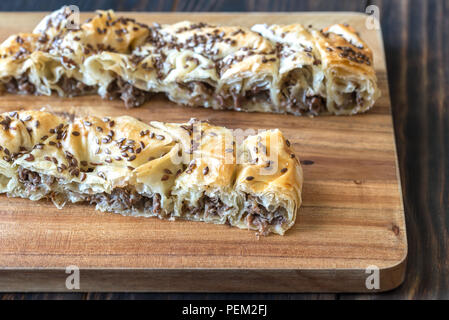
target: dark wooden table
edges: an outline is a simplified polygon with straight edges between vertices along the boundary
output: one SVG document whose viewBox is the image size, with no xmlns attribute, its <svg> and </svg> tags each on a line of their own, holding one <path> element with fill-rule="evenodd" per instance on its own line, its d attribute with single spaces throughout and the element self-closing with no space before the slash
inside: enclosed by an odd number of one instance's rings
<svg viewBox="0 0 449 320">
<path fill-rule="evenodd" d="M 94 1 L 70 1 L 84 11 L 110 8 L 123 11 L 311 11 L 355 11 L 364 12 L 367 6 L 374 5 L 379 7 L 387 59 L 389 80 L 406 216 L 409 248 L 407 277 L 403 285 L 394 291 L 378 294 L 223 294 L 143 293 L 136 294 L 120 293 L 20 294 L 0 294 L 0 299 L 212 299 L 411 299 L 449 299 L 449 109 L 449 4 L 449 0 L 374 0 L 370 1 L 346 0 L 289 0 L 258 1 L 254 0 L 192 0 L 188 1 L 176 0 L 143 1 L 98 0 Z M 62 0 L 44 2 L 38 1 L 17 0 L 0 2 L 0 11 L 51 11 L 69 2 Z"/>
</svg>

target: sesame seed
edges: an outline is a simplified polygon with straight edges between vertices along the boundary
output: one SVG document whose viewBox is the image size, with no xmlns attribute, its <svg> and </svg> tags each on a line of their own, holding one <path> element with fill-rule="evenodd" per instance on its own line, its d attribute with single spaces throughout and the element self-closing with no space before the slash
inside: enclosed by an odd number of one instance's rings
<svg viewBox="0 0 449 320">
<path fill-rule="evenodd" d="M 72 135 L 77 136 L 81 135 L 80 134 L 79 132 L 75 131 L 74 132 L 73 130 Z"/>
<path fill-rule="evenodd" d="M 97 175 L 105 180 L 106 180 L 106 177 L 104 173 L 103 172 L 99 172 Z"/>
<path fill-rule="evenodd" d="M 161 181 L 165 181 L 169 179 L 169 176 L 167 175 L 163 175 L 161 179 Z"/>
<path fill-rule="evenodd" d="M 207 165 L 203 170 L 203 175 L 207 175 L 209 172 L 209 168 Z"/>
<path fill-rule="evenodd" d="M 281 173 L 285 173 L 289 170 L 287 168 L 283 168 L 280 170 Z"/>
<path fill-rule="evenodd" d="M 255 178 L 252 176 L 247 176 L 246 179 L 247 181 L 251 181 Z"/>
<path fill-rule="evenodd" d="M 80 173 L 80 170 L 77 168 L 73 168 L 75 169 L 71 170 L 70 174 L 73 176 L 74 176 L 78 177 Z"/>
</svg>

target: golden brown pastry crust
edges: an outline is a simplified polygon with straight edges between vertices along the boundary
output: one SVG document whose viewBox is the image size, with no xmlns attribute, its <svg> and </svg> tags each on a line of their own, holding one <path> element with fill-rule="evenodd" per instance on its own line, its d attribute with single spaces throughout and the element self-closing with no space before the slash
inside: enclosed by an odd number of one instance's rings
<svg viewBox="0 0 449 320">
<path fill-rule="evenodd" d="M 182 124 L 154 122 L 146 124 L 128 116 L 109 118 L 86 117 L 69 120 L 44 111 L 22 111 L 0 114 L 0 192 L 15 197 L 22 197 L 37 200 L 44 198 L 51 199 L 60 209 L 67 202 L 88 202 L 96 204 L 97 209 L 135 216 L 154 216 L 170 219 L 177 218 L 225 224 L 257 230 L 263 234 L 272 232 L 282 234 L 294 224 L 297 210 L 301 204 L 302 173 L 299 161 L 292 153 L 289 144 L 278 130 L 271 130 L 244 137 L 242 143 L 235 143 L 235 136 L 231 130 L 195 120 Z"/>
<path fill-rule="evenodd" d="M 342 25 L 333 25 L 319 31 L 305 28 L 299 24 L 285 25 L 256 25 L 251 28 L 212 25 L 185 21 L 170 25 L 158 25 L 148 26 L 131 19 L 117 17 L 113 11 L 99 11 L 97 16 L 82 24 L 77 31 L 66 27 L 67 11 L 63 8 L 43 20 L 31 34 L 20 36 L 21 43 L 14 42 L 15 35 L 0 46 L 0 81 L 9 92 L 30 93 L 49 95 L 55 92 L 62 96 L 71 96 L 96 93 L 107 99 L 118 98 L 124 100 L 127 107 L 139 106 L 150 98 L 152 93 L 164 93 L 173 101 L 184 105 L 236 110 L 315 115 L 324 113 L 339 114 L 351 114 L 365 111 L 372 107 L 379 95 L 371 51 L 352 28 Z M 18 59 L 16 50 L 25 50 Z"/>
</svg>

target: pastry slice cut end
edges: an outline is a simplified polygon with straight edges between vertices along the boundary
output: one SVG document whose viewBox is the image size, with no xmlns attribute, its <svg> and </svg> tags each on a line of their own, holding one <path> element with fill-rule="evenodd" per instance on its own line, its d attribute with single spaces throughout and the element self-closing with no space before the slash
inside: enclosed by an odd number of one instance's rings
<svg viewBox="0 0 449 320">
<path fill-rule="evenodd" d="M 280 130 L 269 130 L 255 136 L 248 137 L 244 142 L 241 157 L 241 162 L 251 164 L 242 166 L 236 179 L 236 189 L 243 202 L 238 216 L 235 222 L 238 226 L 256 230 L 263 235 L 271 233 L 283 234 L 295 224 L 297 211 L 302 201 L 301 196 L 303 181 L 303 172 L 298 159 L 291 149 L 291 143 L 285 139 Z"/>
</svg>

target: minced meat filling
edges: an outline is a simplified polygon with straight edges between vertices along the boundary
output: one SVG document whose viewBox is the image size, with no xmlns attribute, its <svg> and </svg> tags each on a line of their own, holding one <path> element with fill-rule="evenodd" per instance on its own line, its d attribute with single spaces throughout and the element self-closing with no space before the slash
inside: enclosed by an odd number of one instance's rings
<svg viewBox="0 0 449 320">
<path fill-rule="evenodd" d="M 212 219 L 216 218 L 218 219 L 224 216 L 231 207 L 230 207 L 225 204 L 217 197 L 210 197 L 204 194 L 198 201 L 198 206 L 191 206 L 189 203 L 183 202 L 182 207 L 182 215 L 186 217 L 192 216 L 199 217 L 203 217 L 206 219 Z"/>
<path fill-rule="evenodd" d="M 361 105 L 362 100 L 359 99 L 356 92 L 351 92 L 353 93 L 346 93 L 342 94 L 343 96 L 343 103 L 339 105 L 336 106 L 337 109 L 342 110 L 348 109 L 352 108 L 355 104 L 357 104 Z"/>
<path fill-rule="evenodd" d="M 120 99 L 124 101 L 127 108 L 137 107 L 148 101 L 153 94 L 137 88 L 120 78 L 117 78 L 110 83 L 107 88 L 107 94 L 105 98 L 110 99 Z M 64 76 L 62 76 L 57 83 L 57 84 L 62 90 L 66 96 L 71 97 L 96 93 L 96 86 L 89 86 L 78 80 Z M 30 82 L 27 75 L 23 75 L 20 79 L 12 78 L 5 82 L 3 82 L 3 90 L 9 93 L 16 94 L 36 94 L 36 86 Z"/>
<path fill-rule="evenodd" d="M 245 103 L 270 102 L 270 95 L 269 90 L 256 86 L 250 90 L 240 93 L 215 93 L 214 87 L 206 82 L 197 81 L 193 81 L 188 83 L 178 83 L 180 88 L 188 91 L 191 95 L 190 104 L 194 105 L 198 105 L 208 100 L 213 99 L 223 108 L 228 109 L 234 108 L 240 110 Z M 106 95 L 103 97 L 110 100 L 119 99 L 123 100 L 127 108 L 139 107 L 156 94 L 138 88 L 118 77 L 109 83 L 106 89 Z M 63 75 L 57 83 L 66 96 L 72 97 L 96 93 L 97 86 L 89 86 L 74 78 L 69 78 Z M 20 79 L 13 78 L 3 83 L 3 90 L 9 93 L 18 94 L 37 94 L 35 85 L 30 82 L 27 75 L 23 75 Z"/>
<path fill-rule="evenodd" d="M 193 82 L 183 83 L 178 82 L 178 85 L 181 89 L 186 90 L 192 95 L 191 104 L 195 105 L 197 103 L 197 99 L 207 100 L 214 98 L 222 108 L 234 108 L 239 109 L 247 102 L 270 102 L 270 91 L 264 88 L 255 86 L 251 89 L 242 93 L 236 93 L 232 90 L 228 93 L 224 92 L 215 94 L 215 90 L 213 86 L 206 82 L 192 81 Z"/>
<path fill-rule="evenodd" d="M 158 193 L 151 196 L 141 195 L 137 191 L 124 188 L 114 188 L 111 193 L 89 194 L 80 194 L 83 200 L 92 204 L 97 204 L 119 211 L 135 209 L 134 210 L 146 212 L 150 211 L 158 215 L 162 213 L 161 204 L 161 197 Z M 185 214 L 195 215 L 203 212 L 206 217 L 221 216 L 230 208 L 217 198 L 212 198 L 204 195 L 200 200 L 200 205 L 197 207 L 184 206 L 183 209 Z M 39 174 L 30 170 L 20 167 L 18 171 L 19 181 L 27 192 L 33 192 L 46 185 L 49 187 L 58 180 L 55 177 Z"/>
<path fill-rule="evenodd" d="M 135 209 L 139 211 L 151 211 L 156 214 L 158 214 L 161 212 L 160 201 L 161 199 L 159 194 L 156 194 L 152 197 L 142 195 L 138 193 L 134 190 L 130 190 L 125 188 L 116 188 L 112 190 L 111 194 L 105 193 L 97 194 L 86 197 L 86 201 L 90 202 L 92 204 L 100 204 L 107 205 L 107 207 L 112 208 L 118 210 L 126 210 Z"/>
<path fill-rule="evenodd" d="M 161 203 L 161 197 L 158 193 L 150 196 L 139 194 L 137 191 L 126 188 L 114 188 L 111 193 L 89 194 L 84 194 L 78 195 L 83 200 L 92 204 L 97 204 L 110 210 L 135 210 L 143 212 L 152 212 L 158 215 L 162 214 Z M 256 227 L 261 235 L 266 235 L 270 225 L 282 225 L 285 221 L 284 212 L 279 208 L 270 211 L 258 202 L 256 197 L 248 196 L 245 205 L 246 212 L 244 216 L 249 227 Z M 204 195 L 200 198 L 198 206 L 192 206 L 183 202 L 182 211 L 183 216 L 200 216 L 210 219 L 223 217 L 230 207 L 225 204 L 217 197 L 210 197 Z M 19 181 L 27 192 L 34 192 L 46 185 L 49 191 L 51 186 L 59 180 L 53 176 L 42 175 L 27 169 L 19 167 L 18 172 Z M 54 195 L 52 191 L 49 197 Z"/>
<path fill-rule="evenodd" d="M 9 93 L 16 94 L 34 94 L 36 91 L 35 85 L 30 82 L 29 81 L 28 76 L 24 75 L 17 79 L 15 78 L 10 78 L 9 81 L 4 82 L 3 85 L 5 91 Z"/>
<path fill-rule="evenodd" d="M 204 101 L 209 101 L 214 97 L 214 93 L 215 89 L 212 85 L 206 82 L 198 81 L 192 81 L 187 83 L 181 82 L 177 82 L 177 84 L 180 89 L 189 92 L 190 98 L 187 104 L 191 106 L 202 106 L 204 103 Z"/>
<path fill-rule="evenodd" d="M 94 93 L 95 91 L 95 87 L 93 86 L 89 86 L 80 81 L 77 80 L 73 78 L 69 78 L 65 76 L 62 76 L 58 82 L 57 85 L 61 87 L 65 94 L 70 97 L 83 95 L 85 94 Z"/>
<path fill-rule="evenodd" d="M 263 88 L 257 87 L 255 87 L 251 90 L 246 92 L 245 95 L 245 99 L 248 101 L 256 102 L 261 101 L 269 101 L 270 99 L 270 94 L 269 90 Z"/>
<path fill-rule="evenodd" d="M 198 206 L 191 206 L 186 203 L 183 203 L 182 210 L 182 214 L 186 216 L 194 216 L 201 215 L 207 218 L 220 217 L 224 215 L 226 211 L 230 209 L 230 207 L 224 204 L 219 198 L 215 197 L 208 197 L 207 195 L 203 195 L 199 200 Z"/>
<path fill-rule="evenodd" d="M 267 210 L 264 206 L 258 203 L 257 198 L 248 195 L 246 203 L 246 222 L 249 227 L 253 226 L 257 228 L 260 234 L 265 235 L 269 233 L 268 227 L 271 225 L 281 225 L 285 222 L 285 218 L 279 208 L 273 211 Z"/>
<path fill-rule="evenodd" d="M 120 78 L 117 78 L 110 83 L 107 88 L 107 94 L 105 98 L 112 100 L 113 99 L 119 99 L 119 98 L 125 102 L 125 106 L 128 108 L 138 107 L 150 99 L 154 94 L 137 88 Z"/>
<path fill-rule="evenodd" d="M 286 104 L 289 109 L 295 112 L 299 112 L 301 114 L 308 114 L 317 115 L 321 112 L 325 111 L 326 101 L 324 98 L 316 95 L 312 96 L 303 95 L 301 98 L 291 92 L 287 97 L 285 101 Z M 287 88 L 287 92 L 288 90 L 291 88 Z"/>
<path fill-rule="evenodd" d="M 117 210 L 129 210 L 134 209 L 140 211 L 151 211 L 156 214 L 161 214 L 161 198 L 159 194 L 155 194 L 154 196 L 148 196 L 142 195 L 135 191 L 124 188 L 116 188 L 112 190 L 111 194 L 105 193 L 89 195 L 90 194 L 80 194 L 83 200 L 92 204 L 99 204 Z M 58 180 L 52 176 L 42 175 L 19 166 L 18 173 L 19 181 L 27 192 L 34 192 L 45 185 L 49 187 Z"/>
<path fill-rule="evenodd" d="M 177 83 L 179 87 L 188 91 L 194 96 L 200 96 L 204 98 L 209 98 L 213 95 L 214 91 L 214 87 L 209 84 L 205 82 L 197 81 L 194 81 L 186 83 L 179 82 Z"/>
<path fill-rule="evenodd" d="M 62 76 L 57 83 L 57 84 L 64 92 L 69 97 L 82 95 L 95 92 L 95 87 L 91 86 L 88 86 L 81 82 L 73 78 L 67 78 L 66 76 Z M 27 75 L 22 75 L 19 79 L 11 78 L 7 81 L 2 84 L 6 92 L 14 94 L 36 94 L 36 89 L 35 85 L 30 82 Z"/>
<path fill-rule="evenodd" d="M 312 95 L 314 96 L 307 95 L 305 91 L 300 92 L 300 93 L 295 90 L 295 86 L 286 86 L 283 91 L 285 100 L 284 102 L 290 111 L 297 112 L 300 114 L 308 114 L 317 115 L 321 112 L 325 111 L 326 107 L 326 99 L 317 95 Z"/>
<path fill-rule="evenodd" d="M 206 216 L 222 216 L 227 209 L 229 209 L 228 205 L 227 207 L 218 197 L 211 198 L 207 196 L 203 196 L 204 207 L 204 211 Z"/>
</svg>

